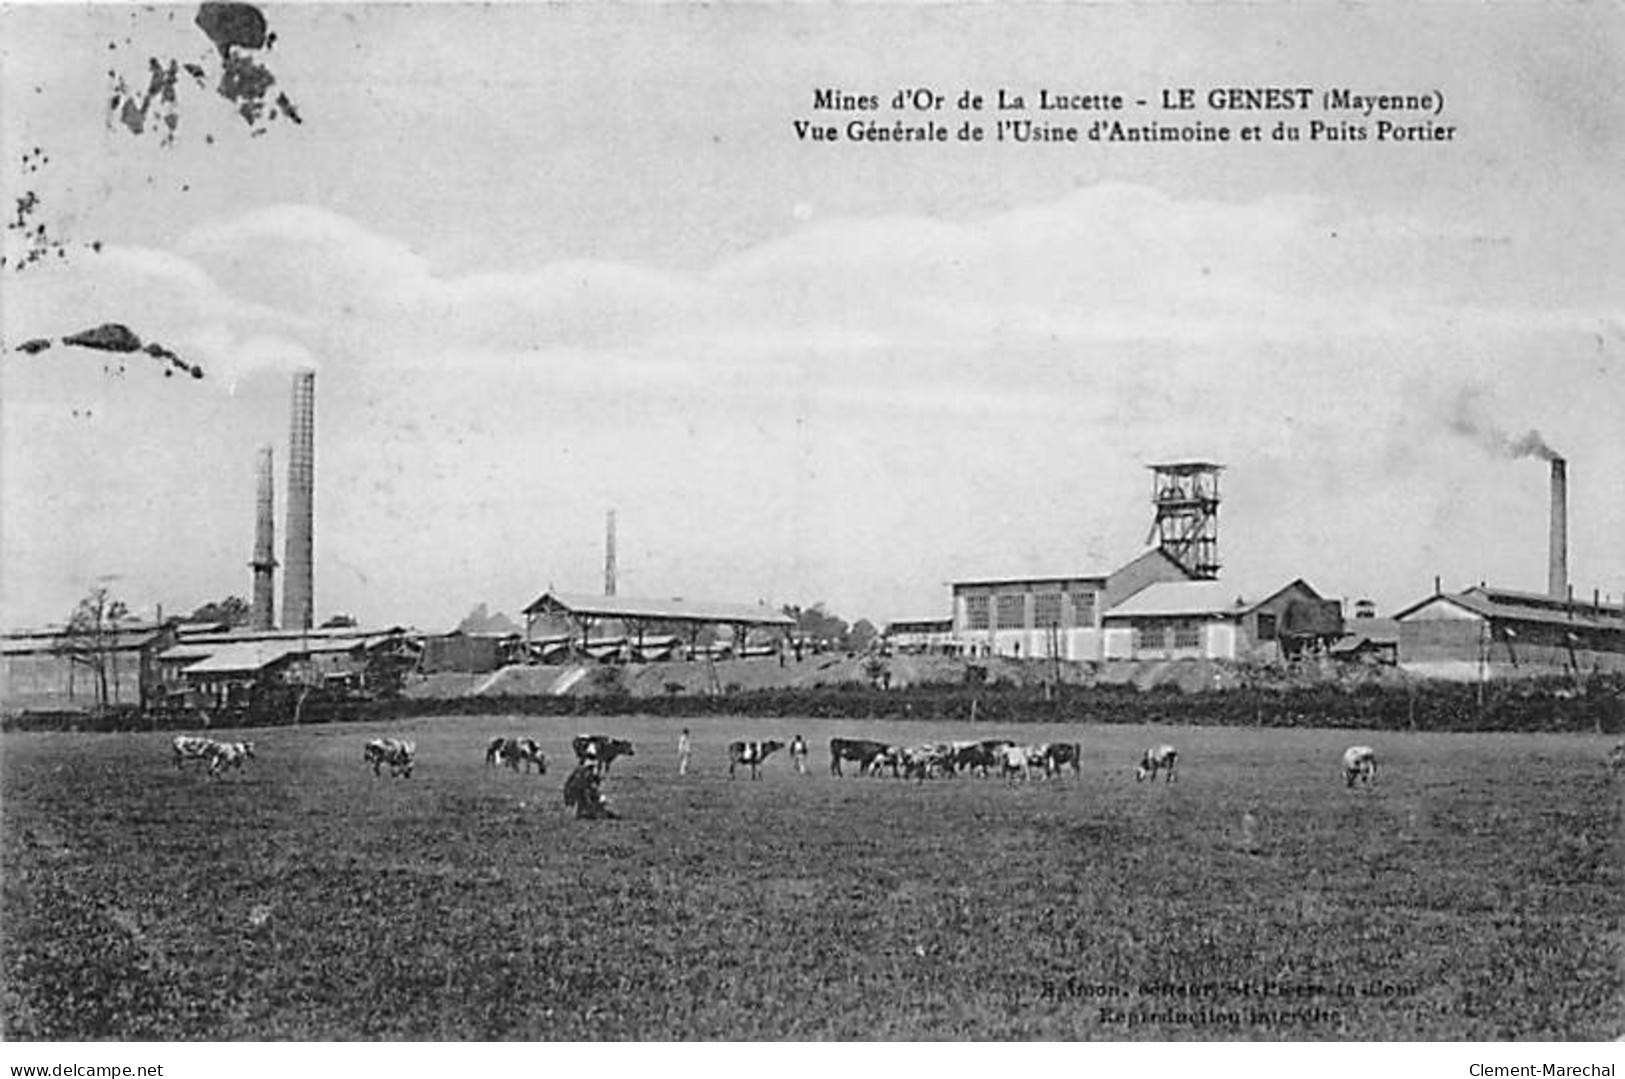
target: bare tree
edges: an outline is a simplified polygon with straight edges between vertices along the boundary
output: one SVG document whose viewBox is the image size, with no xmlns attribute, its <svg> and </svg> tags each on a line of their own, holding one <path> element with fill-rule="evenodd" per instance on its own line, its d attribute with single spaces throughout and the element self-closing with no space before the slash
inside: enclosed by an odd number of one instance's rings
<svg viewBox="0 0 1625 1079">
<path fill-rule="evenodd" d="M 109 674 L 115 667 L 119 622 L 127 617 L 128 609 L 123 601 L 112 598 L 106 588 L 98 586 L 80 601 L 70 617 L 65 635 L 59 649 L 74 666 L 89 669 L 94 681 L 97 712 L 105 711 L 109 703 Z"/>
</svg>

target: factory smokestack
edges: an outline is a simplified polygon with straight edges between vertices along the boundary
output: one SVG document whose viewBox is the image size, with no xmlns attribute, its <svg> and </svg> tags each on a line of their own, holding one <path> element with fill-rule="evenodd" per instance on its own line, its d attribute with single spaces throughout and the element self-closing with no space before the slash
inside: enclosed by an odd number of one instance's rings
<svg viewBox="0 0 1625 1079">
<path fill-rule="evenodd" d="M 277 564 L 274 558 L 274 516 L 273 449 L 269 444 L 259 448 L 257 464 L 256 520 L 255 540 L 252 563 L 253 579 L 251 625 L 255 630 L 269 630 L 274 628 L 274 571 Z"/>
<path fill-rule="evenodd" d="M 616 519 L 615 510 L 611 509 L 607 512 L 606 523 L 605 573 L 604 596 L 613 598 L 616 594 Z"/>
<path fill-rule="evenodd" d="M 283 629 L 311 629 L 314 621 L 313 566 L 314 426 L 314 370 L 296 372 L 293 383 L 288 474 L 288 501 L 284 571 L 284 592 Z"/>
<path fill-rule="evenodd" d="M 1561 457 L 1553 456 L 1550 461 L 1550 486 L 1549 569 L 1548 592 L 1553 599 L 1565 599 L 1568 595 L 1567 546 L 1566 536 L 1567 522 L 1566 461 Z"/>
</svg>

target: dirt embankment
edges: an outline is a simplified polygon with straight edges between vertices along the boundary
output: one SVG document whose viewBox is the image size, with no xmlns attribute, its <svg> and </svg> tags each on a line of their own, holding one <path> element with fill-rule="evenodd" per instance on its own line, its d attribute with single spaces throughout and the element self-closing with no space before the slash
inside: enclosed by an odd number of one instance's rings
<svg viewBox="0 0 1625 1079">
<path fill-rule="evenodd" d="M 1048 685 L 1126 687 L 1144 690 L 1168 688 L 1187 693 L 1243 688 L 1280 689 L 1320 686 L 1404 685 L 1407 679 L 1396 670 L 1338 665 L 1244 666 L 1203 660 L 1078 662 L 994 657 L 973 659 L 939 655 L 896 655 L 879 658 L 859 655 L 817 654 L 796 661 L 793 657 L 659 662 L 621 666 L 592 664 L 516 667 L 480 674 L 443 673 L 412 680 L 405 692 L 412 699 L 443 700 L 470 697 L 501 697 L 629 695 L 636 698 L 722 694 L 769 690 L 868 687 L 891 689 L 974 686 L 1036 688 Z"/>
</svg>

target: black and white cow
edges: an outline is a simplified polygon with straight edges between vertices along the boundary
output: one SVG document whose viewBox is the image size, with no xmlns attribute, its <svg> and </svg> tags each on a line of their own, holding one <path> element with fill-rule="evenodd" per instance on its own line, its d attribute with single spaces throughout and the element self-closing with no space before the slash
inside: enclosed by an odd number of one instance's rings
<svg viewBox="0 0 1625 1079">
<path fill-rule="evenodd" d="M 783 747 L 785 743 L 770 740 L 756 742 L 738 741 L 732 742 L 728 748 L 730 763 L 729 771 L 730 779 L 734 778 L 736 768 L 741 765 L 749 766 L 752 779 L 760 779 L 760 765 L 770 755 Z"/>
<path fill-rule="evenodd" d="M 1154 781 L 1159 771 L 1166 773 L 1165 782 L 1175 781 L 1178 750 L 1171 745 L 1163 744 L 1147 749 L 1144 753 L 1136 770 L 1136 780 L 1141 781 L 1149 778 Z"/>
<path fill-rule="evenodd" d="M 1361 781 L 1374 782 L 1377 769 L 1377 760 L 1373 749 L 1367 746 L 1358 745 L 1349 747 L 1343 755 L 1343 775 L 1347 786 L 1351 788 Z"/>
<path fill-rule="evenodd" d="M 997 739 L 966 743 L 955 743 L 953 747 L 953 766 L 956 771 L 961 773 L 975 771 L 985 778 L 994 769 L 1001 767 L 1005 748 L 1014 744 L 1008 740 Z"/>
<path fill-rule="evenodd" d="M 1081 775 L 1081 743 L 1052 743 L 1048 747 L 1044 760 L 1046 775 L 1058 776 L 1064 768 L 1069 766 L 1075 775 Z"/>
<path fill-rule="evenodd" d="M 1612 772 L 1616 775 L 1625 770 L 1625 741 L 1614 746 L 1609 756 L 1609 766 Z"/>
<path fill-rule="evenodd" d="M 489 743 L 486 754 L 486 765 L 490 766 L 499 762 L 516 771 L 520 770 L 522 763 L 527 773 L 534 764 L 539 774 L 546 774 L 546 758 L 538 743 L 531 738 L 497 737 Z"/>
<path fill-rule="evenodd" d="M 953 750 L 949 746 L 941 744 L 929 744 L 904 748 L 901 753 L 904 778 L 912 777 L 919 781 L 936 776 L 950 776 L 954 775 L 953 762 Z"/>
<path fill-rule="evenodd" d="M 192 761 L 210 763 L 212 748 L 218 744 L 210 737 L 181 735 L 175 737 L 172 742 L 174 764 L 177 769 L 182 769 L 186 762 Z"/>
<path fill-rule="evenodd" d="M 868 775 L 879 777 L 885 770 L 889 769 L 894 779 L 900 777 L 902 773 L 905 751 L 903 747 L 894 745 L 884 745 L 880 752 L 873 757 L 867 767 Z"/>
<path fill-rule="evenodd" d="M 572 746 L 578 765 L 591 763 L 603 775 L 607 775 L 610 766 L 614 760 L 621 756 L 635 756 L 633 744 L 629 741 L 602 735 L 579 735 L 573 739 Z"/>
<path fill-rule="evenodd" d="M 509 761 L 510 767 L 517 767 L 523 765 L 524 770 L 528 772 L 533 764 L 539 774 L 546 774 L 547 768 L 547 763 L 545 754 L 536 740 L 529 738 L 519 738 L 517 742 L 518 757 L 517 761 Z"/>
<path fill-rule="evenodd" d="M 392 776 L 410 778 L 415 761 L 415 742 L 396 738 L 382 738 L 368 741 L 364 747 L 363 760 L 374 768 L 375 777 L 381 775 L 381 767 L 387 765 L 390 769 Z"/>
<path fill-rule="evenodd" d="M 887 745 L 882 742 L 864 739 L 830 738 L 830 773 L 834 776 L 842 776 L 842 763 L 846 761 L 858 763 L 860 774 L 868 771 L 878 756 L 887 750 Z"/>
<path fill-rule="evenodd" d="M 241 769 L 246 761 L 255 757 L 254 742 L 234 742 L 230 743 L 216 742 L 210 747 L 208 771 L 212 777 L 217 777 L 227 769 Z"/>
</svg>

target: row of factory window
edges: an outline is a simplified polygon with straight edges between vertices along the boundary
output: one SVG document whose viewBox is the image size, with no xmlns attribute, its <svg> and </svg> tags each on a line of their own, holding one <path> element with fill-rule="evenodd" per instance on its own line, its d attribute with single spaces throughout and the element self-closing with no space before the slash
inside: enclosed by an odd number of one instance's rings
<svg viewBox="0 0 1625 1079">
<path fill-rule="evenodd" d="M 1170 646 L 1173 650 L 1194 649 L 1201 647 L 1201 621 L 1192 619 L 1170 621 L 1164 620 L 1147 620 L 1134 622 L 1135 646 L 1137 651 L 1149 651 L 1168 650 Z"/>
<path fill-rule="evenodd" d="M 1091 629 L 1095 624 L 1096 596 L 1095 592 L 1043 592 L 1032 594 L 1032 619 L 1028 620 L 1028 593 L 1010 593 L 993 596 L 983 594 L 965 596 L 966 628 L 970 630 L 1046 628 L 1067 625 Z M 1065 620 L 1065 609 L 1069 599 L 1073 618 L 1069 624 Z"/>
</svg>

